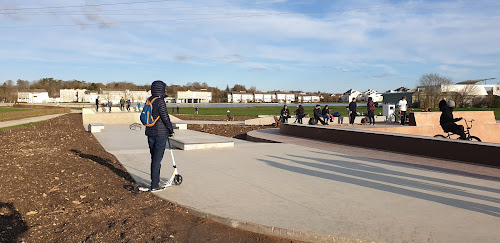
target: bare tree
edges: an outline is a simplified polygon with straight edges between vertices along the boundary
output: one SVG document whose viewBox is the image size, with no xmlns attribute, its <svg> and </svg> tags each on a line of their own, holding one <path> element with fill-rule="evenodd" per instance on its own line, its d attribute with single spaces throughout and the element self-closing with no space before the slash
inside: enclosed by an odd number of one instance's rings
<svg viewBox="0 0 500 243">
<path fill-rule="evenodd" d="M 452 83 L 452 78 L 450 77 L 442 76 L 436 73 L 432 73 L 430 74 L 425 74 L 421 76 L 418 82 L 417 89 L 418 100 L 421 108 L 433 107 L 437 107 L 439 100 L 446 96 L 448 91 L 449 91 L 449 87 Z"/>
<path fill-rule="evenodd" d="M 455 102 L 457 107 L 463 108 L 468 107 L 470 107 L 475 96 L 477 96 L 478 90 L 477 86 L 472 84 L 468 84 L 466 85 L 460 85 L 463 86 L 458 89 L 459 90 L 454 90 L 454 91 L 451 96 L 452 98 Z"/>
</svg>

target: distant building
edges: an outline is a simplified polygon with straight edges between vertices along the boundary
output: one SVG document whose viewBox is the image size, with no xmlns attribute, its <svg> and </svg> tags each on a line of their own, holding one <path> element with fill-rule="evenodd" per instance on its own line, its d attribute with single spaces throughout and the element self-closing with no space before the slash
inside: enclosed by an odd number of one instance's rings
<svg viewBox="0 0 500 243">
<path fill-rule="evenodd" d="M 368 89 L 368 90 L 360 94 L 357 98 L 360 101 L 368 101 L 369 97 L 371 97 L 374 102 L 382 102 L 383 100 L 383 95 L 374 90 L 370 89 Z"/>
<path fill-rule="evenodd" d="M 344 102 L 351 102 L 353 98 L 357 98 L 358 96 L 362 94 L 362 93 L 353 89 L 349 89 L 349 90 L 342 94 L 341 99 Z"/>
<path fill-rule="evenodd" d="M 234 92 L 230 94 L 228 94 L 228 101 L 234 103 L 245 103 L 254 102 L 254 94 L 250 93 L 246 93 L 246 91 L 242 91 L 238 92 Z"/>
<path fill-rule="evenodd" d="M 88 90 L 84 89 L 60 89 L 59 96 L 60 94 L 60 102 L 87 102 L 89 101 L 85 101 L 85 92 Z"/>
<path fill-rule="evenodd" d="M 316 103 L 320 102 L 321 98 L 320 95 L 316 94 L 312 94 L 300 93 L 297 97 L 297 102 L 302 103 Z"/>
<path fill-rule="evenodd" d="M 30 90 L 26 90 L 20 91 L 18 93 L 18 97 L 17 102 L 30 103 L 48 103 L 53 101 L 53 99 L 49 97 L 48 93 L 46 90 L 42 89 L 34 89 Z"/>
<path fill-rule="evenodd" d="M 114 104 L 119 104 L 122 98 L 126 100 L 129 99 L 134 103 L 137 102 L 145 102 L 147 98 L 151 97 L 151 91 L 139 90 L 117 90 L 107 89 L 105 90 L 101 90 L 101 91 L 98 97 L 99 97 L 99 102 L 104 103 L 111 101 L 113 105 Z M 94 101 L 95 103 L 95 98 Z"/>
<path fill-rule="evenodd" d="M 176 103 L 208 103 L 212 101 L 212 93 L 208 91 L 204 90 L 198 91 L 193 91 L 187 90 L 189 91 L 178 91 L 176 97 Z"/>
<path fill-rule="evenodd" d="M 389 90 L 384 93 L 398 93 L 411 92 L 411 89 L 404 87 L 400 87 L 394 90 Z"/>
<path fill-rule="evenodd" d="M 277 91 L 276 96 L 276 100 L 280 103 L 290 103 L 295 102 L 295 94 L 293 93 L 278 93 Z"/>
<path fill-rule="evenodd" d="M 86 91 L 84 95 L 84 100 L 83 102 L 91 103 L 95 103 L 95 101 L 99 96 L 99 94 L 98 93 L 94 91 L 95 92 Z"/>
</svg>

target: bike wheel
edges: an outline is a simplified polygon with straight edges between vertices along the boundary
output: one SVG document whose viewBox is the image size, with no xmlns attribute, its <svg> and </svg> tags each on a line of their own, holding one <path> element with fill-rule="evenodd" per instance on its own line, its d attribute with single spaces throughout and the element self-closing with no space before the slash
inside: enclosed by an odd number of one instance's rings
<svg viewBox="0 0 500 243">
<path fill-rule="evenodd" d="M 441 135 L 437 134 L 439 135 L 434 135 L 435 138 L 441 138 L 445 139 L 447 138 L 443 135 Z"/>
<path fill-rule="evenodd" d="M 479 137 L 474 136 L 470 136 L 468 140 L 473 141 L 483 142 L 480 140 L 482 139 L 477 138 Z"/>
</svg>

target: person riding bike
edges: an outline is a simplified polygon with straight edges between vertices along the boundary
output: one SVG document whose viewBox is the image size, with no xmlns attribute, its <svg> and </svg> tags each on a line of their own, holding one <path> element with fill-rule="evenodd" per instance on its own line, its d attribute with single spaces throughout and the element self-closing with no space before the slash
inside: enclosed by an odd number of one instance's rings
<svg viewBox="0 0 500 243">
<path fill-rule="evenodd" d="M 457 125 L 455 122 L 462 120 L 462 117 L 458 118 L 454 118 L 453 115 L 453 111 L 455 108 L 455 103 L 452 99 L 447 101 L 444 99 L 439 102 L 439 107 L 442 112 L 440 119 L 440 124 L 444 132 L 450 132 L 455 134 L 460 135 L 460 139 L 465 140 L 466 140 L 466 136 L 464 131 L 464 127 L 461 125 Z"/>
</svg>

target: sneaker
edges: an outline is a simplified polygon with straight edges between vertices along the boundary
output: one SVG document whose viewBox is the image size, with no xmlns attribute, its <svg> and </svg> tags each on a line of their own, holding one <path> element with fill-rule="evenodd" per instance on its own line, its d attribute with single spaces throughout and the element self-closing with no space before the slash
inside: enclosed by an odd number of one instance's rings
<svg viewBox="0 0 500 243">
<path fill-rule="evenodd" d="M 153 192 L 157 192 L 162 191 L 166 189 L 166 187 L 162 186 L 158 186 L 160 187 L 153 188 L 149 191 Z"/>
</svg>

